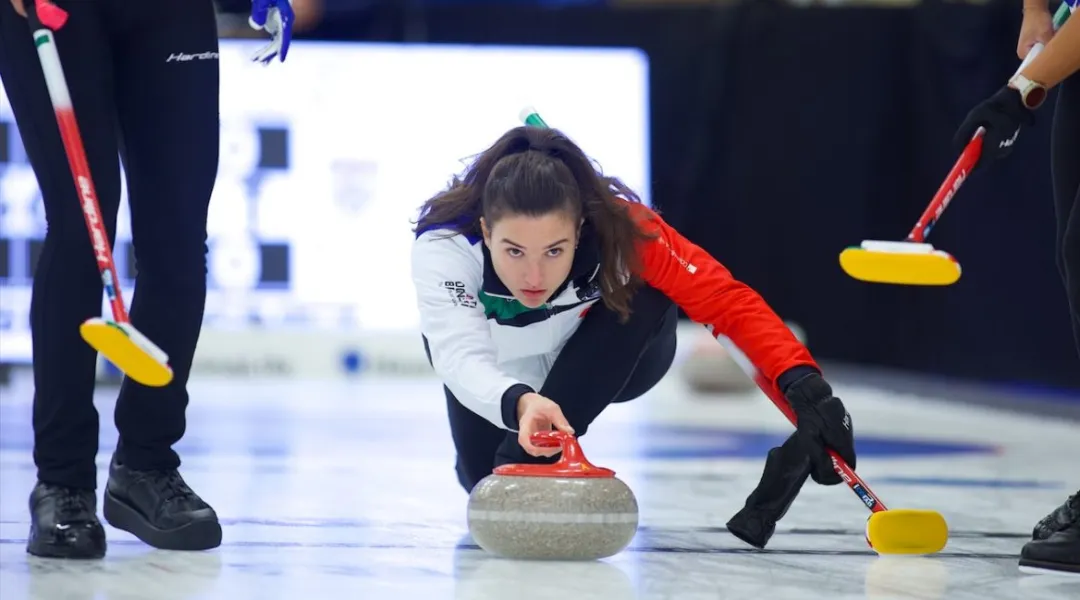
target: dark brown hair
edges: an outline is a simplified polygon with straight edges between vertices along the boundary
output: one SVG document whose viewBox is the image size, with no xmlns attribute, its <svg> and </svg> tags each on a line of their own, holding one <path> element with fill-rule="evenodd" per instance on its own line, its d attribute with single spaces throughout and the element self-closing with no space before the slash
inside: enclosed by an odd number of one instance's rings
<svg viewBox="0 0 1080 600">
<path fill-rule="evenodd" d="M 577 145 L 557 129 L 522 126 L 510 130 L 475 159 L 460 178 L 456 176 L 446 189 L 424 203 L 417 223 L 416 232 L 432 228 L 446 228 L 465 235 L 482 236 L 480 217 L 491 227 L 501 218 L 508 215 L 542 216 L 554 211 L 567 210 L 575 222 L 583 217 L 596 233 L 601 259 L 599 279 L 603 303 L 625 321 L 630 313 L 630 299 L 639 280 L 640 265 L 637 244 L 652 237 L 644 232 L 631 213 L 627 202 L 641 202 L 636 194 L 616 178 L 603 175 Z M 630 282 L 623 283 L 624 273 L 630 276 Z"/>
</svg>

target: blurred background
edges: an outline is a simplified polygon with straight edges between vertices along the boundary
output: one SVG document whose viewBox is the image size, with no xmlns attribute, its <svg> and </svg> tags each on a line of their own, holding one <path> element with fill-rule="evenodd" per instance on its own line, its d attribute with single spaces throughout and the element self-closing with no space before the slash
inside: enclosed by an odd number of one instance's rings
<svg viewBox="0 0 1080 600">
<path fill-rule="evenodd" d="M 296 40 L 286 63 L 263 68 L 248 59 L 266 40 L 247 26 L 249 0 L 219 0 L 222 47 L 222 152 L 218 185 L 211 207 L 208 311 L 192 378 L 330 378 L 430 374 L 420 341 L 409 267 L 410 227 L 417 207 L 463 168 L 464 162 L 518 122 L 518 111 L 528 104 L 579 142 L 605 169 L 633 186 L 684 235 L 708 251 L 764 296 L 823 362 L 862 373 L 953 379 L 1076 397 L 1080 379 L 1064 292 L 1053 258 L 1053 214 L 1049 176 L 1049 108 L 1025 134 L 1010 159 L 969 179 L 931 236 L 932 243 L 959 258 L 965 274 L 957 284 L 943 288 L 886 287 L 857 282 L 841 272 L 839 251 L 864 239 L 904 239 L 957 157 L 951 136 L 969 108 L 1004 84 L 1018 64 L 1015 48 L 1022 15 L 1020 1 L 879 1 L 511 0 L 296 0 Z M 6 376 L 30 363 L 28 320 L 30 284 L 45 225 L 40 200 L 6 98 L 0 93 L 0 356 Z M 130 300 L 133 269 L 127 218 L 122 212 L 116 254 Z M 117 377 L 103 362 L 102 380 Z"/>
</svg>

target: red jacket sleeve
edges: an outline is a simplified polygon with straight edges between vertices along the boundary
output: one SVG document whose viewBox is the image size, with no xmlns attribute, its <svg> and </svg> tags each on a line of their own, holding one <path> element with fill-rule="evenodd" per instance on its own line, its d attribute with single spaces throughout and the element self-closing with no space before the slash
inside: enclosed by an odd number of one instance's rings
<svg viewBox="0 0 1080 600">
<path fill-rule="evenodd" d="M 807 349 L 758 293 L 732 276 L 728 269 L 702 249 L 685 238 L 647 207 L 637 203 L 628 203 L 642 230 L 656 237 L 640 246 L 642 278 L 646 283 L 664 293 L 694 321 L 707 326 L 713 335 L 722 334 L 730 339 L 768 380 L 775 383 L 780 375 L 791 368 L 802 365 L 820 369 Z"/>
</svg>

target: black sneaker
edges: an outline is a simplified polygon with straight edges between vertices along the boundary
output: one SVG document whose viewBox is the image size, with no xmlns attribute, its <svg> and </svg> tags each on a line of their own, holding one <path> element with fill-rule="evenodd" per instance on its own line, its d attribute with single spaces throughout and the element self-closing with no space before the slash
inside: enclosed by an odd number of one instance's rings
<svg viewBox="0 0 1080 600">
<path fill-rule="evenodd" d="M 1019 563 L 1020 569 L 1025 572 L 1050 572 L 1080 575 L 1080 491 L 1046 517 L 1035 527 L 1033 540 L 1023 546 Z"/>
<path fill-rule="evenodd" d="M 177 470 L 153 471 L 135 471 L 117 463 L 114 459 L 110 466 L 110 474 L 104 496 L 103 510 L 105 518 L 112 526 L 131 533 L 144 542 L 158 549 L 195 551 L 215 548 L 221 544 L 222 530 L 215 511 L 187 486 Z"/>
<path fill-rule="evenodd" d="M 99 559 L 105 556 L 107 546 L 104 530 L 96 514 L 96 492 L 91 489 L 80 489 L 37 482 L 30 495 L 29 502 L 31 521 L 27 550 L 29 554 L 41 557 L 71 559 Z"/>
<path fill-rule="evenodd" d="M 1048 538 L 1041 540 L 1032 540 L 1023 546 L 1019 563 L 1021 570 L 1027 572 L 1053 572 L 1080 575 L 1080 523 L 1076 523 L 1053 534 Z"/>
</svg>

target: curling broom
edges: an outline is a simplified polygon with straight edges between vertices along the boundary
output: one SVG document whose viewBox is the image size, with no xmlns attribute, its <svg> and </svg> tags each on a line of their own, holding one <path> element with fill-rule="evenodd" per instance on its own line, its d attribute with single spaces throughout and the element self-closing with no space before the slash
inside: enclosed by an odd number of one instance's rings
<svg viewBox="0 0 1080 600">
<path fill-rule="evenodd" d="M 948 539 L 948 526 L 943 516 L 936 511 L 915 509 L 888 509 L 869 487 L 835 451 L 828 449 L 835 470 L 871 512 L 866 524 L 865 537 L 870 547 L 880 554 L 932 554 L 944 549 Z M 796 416 L 789 403 L 778 388 L 764 377 L 741 351 L 729 341 L 717 340 L 725 346 L 733 359 L 755 382 L 792 424 L 796 426 Z M 521 110 L 520 118 L 527 126 L 549 127 L 532 106 Z"/>
<path fill-rule="evenodd" d="M 933 554 L 945 548 L 949 535 L 947 523 L 943 516 L 936 511 L 921 509 L 888 509 L 869 487 L 833 449 L 827 449 L 835 470 L 871 512 L 866 524 L 865 537 L 870 547 L 880 554 Z M 755 370 L 752 375 L 755 382 L 792 424 L 796 426 L 796 417 L 789 403 L 777 387 L 766 379 L 761 373 Z"/>
<path fill-rule="evenodd" d="M 113 317 L 111 321 L 100 318 L 90 318 L 79 327 L 84 340 L 130 378 L 144 385 L 158 387 L 167 385 L 173 377 L 166 353 L 131 325 L 121 293 L 112 253 L 69 92 L 57 49 L 53 32 L 63 27 L 69 17 L 65 11 L 47 0 L 35 0 L 34 9 L 28 11 L 28 18 L 68 160 L 96 259 Z"/>
<path fill-rule="evenodd" d="M 878 553 L 884 555 L 922 555 L 938 553 L 946 546 L 949 535 L 948 525 L 943 515 L 933 510 L 900 508 L 889 509 L 852 468 L 832 448 L 827 448 L 834 469 L 849 487 L 870 511 L 865 528 L 865 539 L 869 546 Z M 733 359 L 753 380 L 792 424 L 797 426 L 797 418 L 790 404 L 777 386 L 765 378 L 733 343 L 721 341 Z"/>
<path fill-rule="evenodd" d="M 827 449 L 835 471 L 870 511 L 865 528 L 865 538 L 869 546 L 878 553 L 884 555 L 922 555 L 938 553 L 946 546 L 949 535 L 947 522 L 939 512 L 925 509 L 888 508 L 872 490 L 834 450 Z M 731 341 L 721 337 L 716 338 L 727 350 L 730 356 L 756 384 L 793 425 L 797 425 L 797 418 L 790 404 L 778 387 L 767 379 Z"/>
<path fill-rule="evenodd" d="M 839 256 L 841 267 L 850 277 L 866 282 L 907 285 L 938 286 L 952 285 L 962 276 L 960 262 L 948 252 L 938 249 L 925 240 L 977 163 L 982 153 L 984 129 L 980 127 L 965 147 L 930 203 L 904 241 L 863 240 L 860 246 L 848 247 Z M 1029 52 L 1016 72 L 1022 71 L 1043 49 L 1043 44 L 1037 43 Z M 1060 26 L 1068 16 L 1068 6 L 1063 2 L 1054 16 L 1055 28 Z"/>
</svg>

